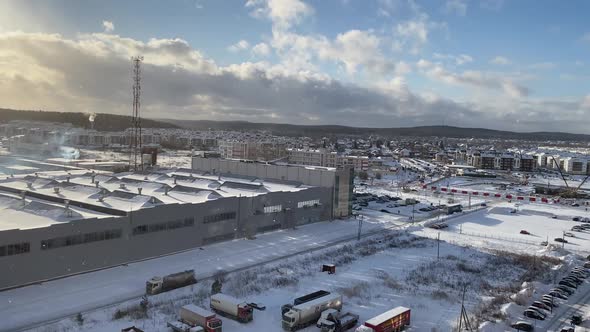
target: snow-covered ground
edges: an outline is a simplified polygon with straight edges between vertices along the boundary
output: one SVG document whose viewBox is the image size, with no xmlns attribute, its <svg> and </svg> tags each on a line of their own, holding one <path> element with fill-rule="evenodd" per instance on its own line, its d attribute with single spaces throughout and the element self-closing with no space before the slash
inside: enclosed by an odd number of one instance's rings
<svg viewBox="0 0 590 332">
<path fill-rule="evenodd" d="M 251 301 L 265 303 L 267 311 L 255 311 L 253 322 L 244 325 L 223 317 L 224 331 L 280 331 L 280 306 L 298 295 L 321 289 L 344 294 L 344 310 L 359 313 L 361 322 L 401 304 L 412 309 L 412 331 L 452 331 L 460 311 L 460 301 L 463 284 L 467 283 L 466 306 L 471 317 L 479 323 L 488 320 L 496 321 L 482 324 L 482 330 L 487 332 L 510 331 L 508 323 L 521 319 L 525 307 L 550 288 L 553 282 L 590 252 L 590 232 L 576 232 L 564 249 L 553 240 L 578 223 L 571 220 L 573 216 L 590 217 L 585 209 L 551 204 L 488 202 L 488 207 L 472 213 L 454 216 L 447 220 L 449 227 L 441 231 L 408 222 L 413 210 L 417 221 L 432 217 L 434 212 L 419 212 L 420 207 L 449 203 L 449 199 L 467 206 L 469 197 L 437 195 L 427 190 L 400 190 L 398 186 L 416 180 L 404 173 L 385 176 L 371 185 L 361 187 L 356 191 L 421 200 L 417 206 L 388 207 L 389 203 L 371 203 L 359 212 L 363 217 L 363 234 L 400 226 L 404 229 L 376 233 L 356 242 L 357 220 L 351 219 L 313 224 L 298 228 L 260 235 L 254 240 L 235 240 L 168 256 L 0 293 L 0 331 L 12 331 L 48 320 L 57 321 L 32 329 L 39 332 L 94 331 L 116 331 L 133 324 L 147 331 L 166 331 L 166 321 L 176 319 L 178 308 L 188 302 L 206 306 L 212 280 L 205 278 L 219 273 L 220 269 L 233 272 L 224 274 L 223 292 Z M 151 297 L 148 311 L 138 310 L 139 297 L 144 291 L 144 281 L 154 275 L 162 275 L 191 268 L 196 269 L 199 284 Z M 585 299 L 590 286 L 588 282 L 568 301 L 561 304 L 558 312 L 545 322 L 537 322 L 537 330 L 544 331 L 568 313 L 570 307 L 586 308 L 574 302 Z M 318 271 L 322 263 L 336 263 L 338 272 L 331 276 Z M 471 206 L 478 206 L 484 200 L 472 197 Z M 548 238 L 551 246 L 540 246 Z M 314 326 L 302 331 L 318 331 Z M 526 229 L 531 235 L 519 234 Z M 82 312 L 78 320 L 73 315 Z"/>
<path fill-rule="evenodd" d="M 158 166 L 165 168 L 191 168 L 191 156 L 190 158 L 191 151 L 179 150 L 166 150 L 158 154 L 157 159 Z M 121 152 L 83 149 L 81 152 L 81 158 L 84 159 L 109 160 L 129 160 L 129 154 Z"/>
</svg>

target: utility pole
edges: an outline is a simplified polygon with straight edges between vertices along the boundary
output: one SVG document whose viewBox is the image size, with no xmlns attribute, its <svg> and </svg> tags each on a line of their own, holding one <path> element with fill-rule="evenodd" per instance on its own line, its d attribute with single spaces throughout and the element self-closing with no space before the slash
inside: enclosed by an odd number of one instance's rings
<svg viewBox="0 0 590 332">
<path fill-rule="evenodd" d="M 362 224 L 364 215 L 360 215 L 360 217 L 358 221 L 358 226 L 357 241 L 360 241 L 361 236 Z"/>
<path fill-rule="evenodd" d="M 437 260 L 441 259 L 440 258 L 440 232 L 438 232 L 437 241 Z"/>
<path fill-rule="evenodd" d="M 463 324 L 464 324 L 465 329 L 469 331 L 472 331 L 471 325 L 467 313 L 464 303 L 467 286 L 465 283 L 463 290 L 462 300 L 461 305 L 461 311 L 460 315 L 459 320 L 458 332 L 462 332 Z"/>
<path fill-rule="evenodd" d="M 562 240 L 563 240 L 562 243 L 562 248 L 564 248 L 565 242 L 565 231 L 563 231 Z"/>
<path fill-rule="evenodd" d="M 469 195 L 468 208 L 471 209 L 471 192 L 469 192 Z"/>
<path fill-rule="evenodd" d="M 412 224 L 414 223 L 415 211 L 415 204 L 413 204 L 412 207 Z"/>
</svg>

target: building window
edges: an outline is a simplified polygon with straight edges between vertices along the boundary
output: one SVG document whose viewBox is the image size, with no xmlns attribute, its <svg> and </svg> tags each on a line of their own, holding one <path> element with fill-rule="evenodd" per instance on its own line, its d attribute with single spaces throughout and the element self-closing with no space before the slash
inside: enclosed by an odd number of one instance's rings
<svg viewBox="0 0 590 332">
<path fill-rule="evenodd" d="M 112 230 L 108 230 L 97 232 L 88 233 L 68 236 L 54 238 L 41 241 L 41 249 L 45 250 L 88 243 L 106 240 L 116 239 L 122 236 L 122 229 L 114 229 Z"/>
<path fill-rule="evenodd" d="M 181 228 L 190 227 L 194 226 L 194 217 L 189 217 L 182 219 L 178 219 L 166 222 L 143 225 L 136 226 L 131 233 L 134 235 L 138 235 L 169 230 L 172 230 Z"/>
<path fill-rule="evenodd" d="M 282 210 L 282 205 L 276 205 L 272 206 L 265 206 L 264 209 L 264 213 L 272 213 L 281 212 Z"/>
<path fill-rule="evenodd" d="M 0 247 L 0 257 L 5 256 L 9 256 L 27 253 L 30 252 L 30 243 L 20 243 L 16 244 L 12 244 L 1 246 Z"/>
<path fill-rule="evenodd" d="M 236 217 L 236 212 L 227 212 L 223 213 L 219 213 L 219 214 L 205 216 L 204 219 L 203 223 L 205 224 L 218 222 L 226 220 L 235 219 Z"/>
<path fill-rule="evenodd" d="M 298 202 L 298 208 L 308 207 L 312 207 L 320 204 L 320 200 L 319 199 L 315 199 L 315 200 L 304 201 Z"/>
</svg>

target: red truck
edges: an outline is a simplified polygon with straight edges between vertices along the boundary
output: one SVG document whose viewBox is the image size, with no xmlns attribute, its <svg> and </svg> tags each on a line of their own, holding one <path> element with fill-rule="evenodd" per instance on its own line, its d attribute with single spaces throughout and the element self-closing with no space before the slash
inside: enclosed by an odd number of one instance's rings
<svg viewBox="0 0 590 332">
<path fill-rule="evenodd" d="M 405 327 L 410 325 L 411 310 L 408 308 L 400 306 L 390 310 L 366 321 L 365 323 L 356 329 L 356 332 L 395 332 L 402 331 Z"/>
<path fill-rule="evenodd" d="M 180 307 L 180 314 L 179 312 L 180 320 L 173 322 L 168 322 L 166 325 L 176 332 L 199 332 L 203 331 L 208 332 L 222 332 L 222 321 L 213 313 L 207 310 L 191 304 Z"/>
</svg>

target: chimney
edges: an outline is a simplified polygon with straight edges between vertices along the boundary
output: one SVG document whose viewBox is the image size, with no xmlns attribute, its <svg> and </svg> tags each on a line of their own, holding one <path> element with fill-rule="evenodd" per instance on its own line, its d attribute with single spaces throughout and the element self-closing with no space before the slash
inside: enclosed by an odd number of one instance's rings
<svg viewBox="0 0 590 332">
<path fill-rule="evenodd" d="M 136 189 L 138 190 L 138 194 L 141 195 L 142 193 L 142 189 L 143 188 L 139 187 Z"/>
<path fill-rule="evenodd" d="M 177 178 L 176 177 L 172 178 L 174 179 L 174 183 L 176 186 L 177 182 Z"/>
<path fill-rule="evenodd" d="M 91 183 L 95 183 L 95 175 L 93 175 L 95 174 L 91 175 Z"/>
<path fill-rule="evenodd" d="M 167 187 L 166 185 L 164 189 L 165 189 L 165 191 L 164 195 L 168 195 L 169 189 L 168 185 Z"/>
<path fill-rule="evenodd" d="M 148 179 L 148 177 L 146 176 L 144 176 L 144 180 L 147 181 Z"/>
<path fill-rule="evenodd" d="M 66 178 L 66 183 L 69 183 L 70 182 L 70 178 L 69 174 Z"/>
<path fill-rule="evenodd" d="M 100 195 L 102 196 L 99 196 L 98 201 L 99 202 L 103 202 L 104 200 L 104 196 Z"/>
<path fill-rule="evenodd" d="M 98 188 L 99 188 L 99 185 L 100 181 L 96 181 L 95 183 L 95 187 Z"/>
<path fill-rule="evenodd" d="M 32 182 L 27 182 L 27 188 L 32 189 Z"/>
<path fill-rule="evenodd" d="M 58 187 L 54 187 L 54 192 L 55 194 L 59 194 L 60 192 L 60 188 Z"/>
</svg>

